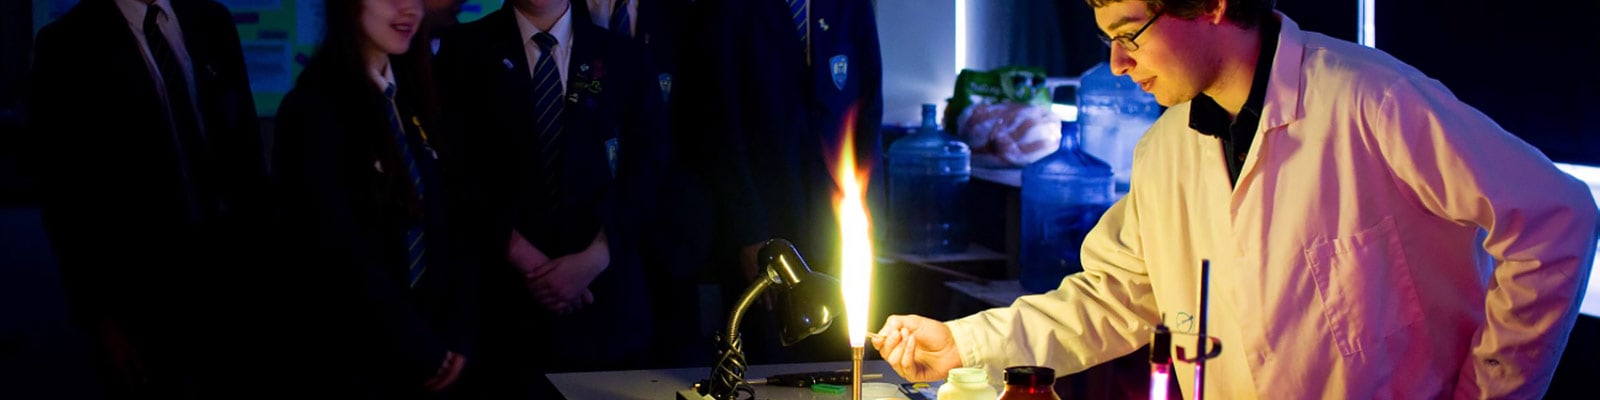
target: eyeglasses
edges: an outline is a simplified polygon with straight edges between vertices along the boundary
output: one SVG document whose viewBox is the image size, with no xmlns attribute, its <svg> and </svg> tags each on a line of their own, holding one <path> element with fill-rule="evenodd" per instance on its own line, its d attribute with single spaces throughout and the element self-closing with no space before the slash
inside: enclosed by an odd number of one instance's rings
<svg viewBox="0 0 1600 400">
<path fill-rule="evenodd" d="M 1140 46 L 1134 41 L 1153 24 L 1164 13 L 1158 12 L 1138 30 L 1131 34 L 1119 35 L 1115 37 L 1108 37 L 1102 32 L 1097 32 L 1098 37 L 1107 47 L 1111 47 L 1114 42 L 1122 47 L 1129 52 L 1137 51 Z"/>
</svg>

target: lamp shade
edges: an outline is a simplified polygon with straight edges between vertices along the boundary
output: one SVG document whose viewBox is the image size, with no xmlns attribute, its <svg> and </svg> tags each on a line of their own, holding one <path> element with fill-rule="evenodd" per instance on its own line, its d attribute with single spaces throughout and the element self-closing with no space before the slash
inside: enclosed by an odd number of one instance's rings
<svg viewBox="0 0 1600 400">
<path fill-rule="evenodd" d="M 777 308 L 780 319 L 780 335 L 783 346 L 792 345 L 810 336 L 827 330 L 842 302 L 839 281 L 831 276 L 814 272 L 810 269 L 790 242 L 780 239 L 772 239 L 763 246 L 758 254 L 764 269 L 776 275 L 776 285 L 779 292 Z"/>
<path fill-rule="evenodd" d="M 792 345 L 809 336 L 823 332 L 829 328 L 834 317 L 833 309 L 837 308 L 840 291 L 840 284 L 835 278 L 818 273 L 812 273 L 809 278 L 780 296 L 781 323 L 780 328 L 781 339 L 784 346 Z"/>
</svg>

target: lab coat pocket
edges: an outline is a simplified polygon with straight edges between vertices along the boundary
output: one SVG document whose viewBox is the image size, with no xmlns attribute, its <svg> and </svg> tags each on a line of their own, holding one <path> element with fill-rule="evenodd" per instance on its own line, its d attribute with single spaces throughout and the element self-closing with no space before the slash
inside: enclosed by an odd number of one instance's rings
<svg viewBox="0 0 1600 400">
<path fill-rule="evenodd" d="M 1344 356 L 1365 352 L 1381 352 L 1385 338 L 1422 318 L 1421 310 L 1414 282 L 1392 216 L 1386 216 L 1377 223 L 1348 236 L 1315 241 L 1305 251 L 1306 262 L 1314 279 L 1324 315 L 1334 342 Z"/>
</svg>

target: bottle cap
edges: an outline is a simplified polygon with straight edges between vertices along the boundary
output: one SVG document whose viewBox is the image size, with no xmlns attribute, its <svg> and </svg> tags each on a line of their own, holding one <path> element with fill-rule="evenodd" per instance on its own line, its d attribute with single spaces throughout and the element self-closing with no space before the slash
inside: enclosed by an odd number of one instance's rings
<svg viewBox="0 0 1600 400">
<path fill-rule="evenodd" d="M 968 368 L 964 367 L 951 369 L 949 373 L 948 381 L 952 382 L 967 383 L 987 383 L 987 373 L 984 369 L 978 368 Z"/>
<path fill-rule="evenodd" d="M 903 399 L 904 395 L 901 393 L 900 386 L 895 384 L 882 382 L 866 382 L 861 385 L 862 399 Z"/>
<path fill-rule="evenodd" d="M 1055 377 L 1054 370 L 1050 368 L 1039 366 L 1020 366 L 1006 368 L 1004 374 L 1006 384 L 1010 386 L 1047 386 L 1053 384 Z"/>
<path fill-rule="evenodd" d="M 1150 356 L 1150 362 L 1153 364 L 1171 364 L 1171 359 L 1170 355 L 1171 349 L 1171 340 L 1172 336 L 1168 327 L 1162 323 L 1158 323 L 1155 328 L 1152 336 Z"/>
</svg>

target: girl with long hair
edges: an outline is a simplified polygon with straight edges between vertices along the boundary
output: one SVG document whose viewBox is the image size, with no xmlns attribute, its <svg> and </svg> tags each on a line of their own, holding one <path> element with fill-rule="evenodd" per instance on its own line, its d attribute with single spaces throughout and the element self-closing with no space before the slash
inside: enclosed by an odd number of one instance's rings
<svg viewBox="0 0 1600 400">
<path fill-rule="evenodd" d="M 388 398 L 416 397 L 450 388 L 462 371 L 468 350 L 471 271 L 453 229 L 450 181 L 443 178 L 448 152 L 436 145 L 438 128 L 421 111 L 429 80 L 408 73 L 425 69 L 401 64 L 422 19 L 422 0 L 327 0 L 325 39 L 280 106 L 273 159 L 283 213 L 283 237 L 292 257 L 286 264 L 299 270 L 304 291 L 295 295 L 301 302 L 319 360 L 331 374 L 320 377 L 346 383 L 355 395 Z"/>
</svg>

